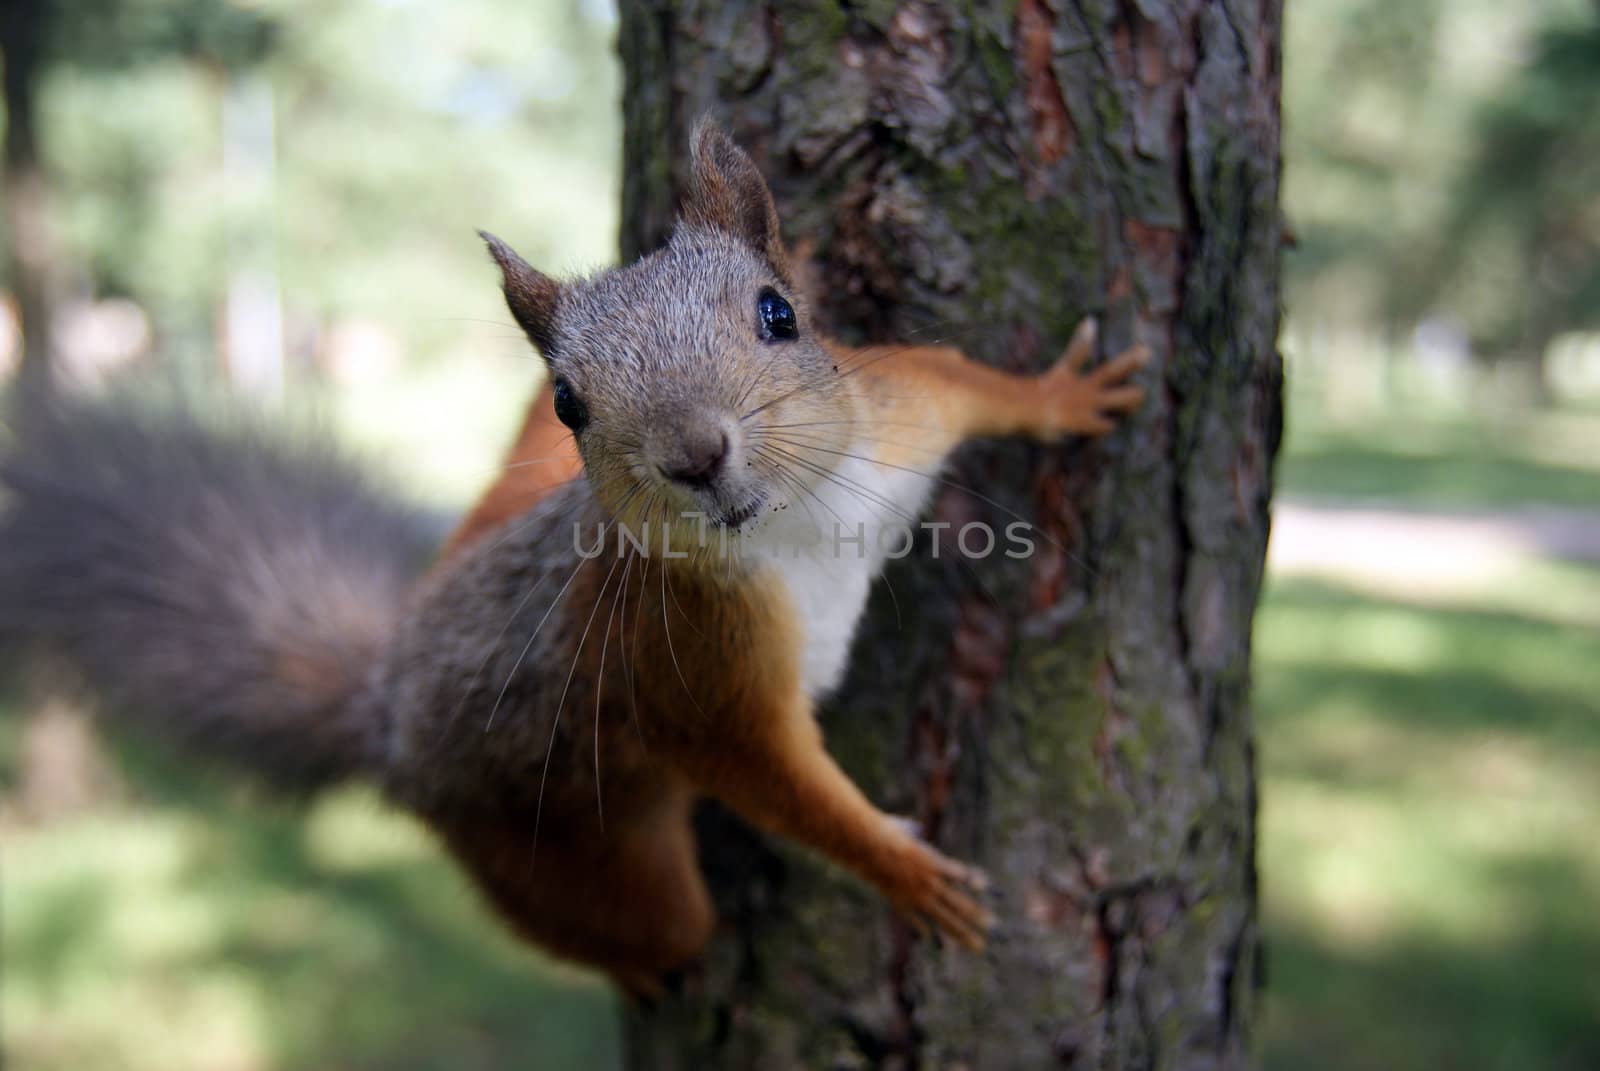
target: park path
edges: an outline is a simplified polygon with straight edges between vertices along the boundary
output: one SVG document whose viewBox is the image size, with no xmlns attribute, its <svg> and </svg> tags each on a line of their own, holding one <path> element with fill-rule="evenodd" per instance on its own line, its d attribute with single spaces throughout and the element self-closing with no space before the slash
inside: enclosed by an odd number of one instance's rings
<svg viewBox="0 0 1600 1071">
<path fill-rule="evenodd" d="M 1468 583 L 1480 585 L 1502 575 L 1509 576 L 1531 559 L 1551 559 L 1600 564 L 1600 504 L 1594 509 L 1536 506 L 1450 511 L 1420 508 L 1400 503 L 1309 500 L 1288 496 L 1275 502 L 1268 566 L 1275 576 L 1313 576 L 1406 592 L 1425 593 Z"/>
</svg>

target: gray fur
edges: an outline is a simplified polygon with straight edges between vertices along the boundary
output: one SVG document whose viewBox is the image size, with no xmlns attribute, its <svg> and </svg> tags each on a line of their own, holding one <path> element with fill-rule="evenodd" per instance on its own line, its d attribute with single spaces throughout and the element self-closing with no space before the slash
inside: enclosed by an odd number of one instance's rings
<svg viewBox="0 0 1600 1071">
<path fill-rule="evenodd" d="M 211 430 L 181 410 L 152 414 L 132 407 L 35 399 L 16 407 L 13 441 L 0 462 L 0 650 L 10 655 L 42 650 L 62 657 L 87 681 L 110 716 L 235 763 L 286 789 L 310 789 L 371 768 L 378 742 L 380 711 L 354 699 L 389 636 L 437 534 L 427 517 L 395 506 L 347 463 L 327 449 L 287 446 L 238 421 L 228 431 Z"/>
<path fill-rule="evenodd" d="M 771 402 L 768 421 L 828 420 L 834 430 L 851 411 L 832 359 L 816 334 L 809 306 L 764 256 L 724 231 L 683 222 L 665 247 L 631 265 L 565 286 L 546 355 L 552 375 L 566 380 L 587 405 L 591 422 L 576 439 L 599 498 L 614 512 L 629 495 L 649 500 L 651 491 L 671 510 L 702 511 L 713 518 L 770 497 L 775 491 L 751 452 L 749 413 Z M 732 446 L 724 478 L 708 489 L 692 493 L 663 479 L 659 470 L 670 467 L 677 451 L 707 427 L 721 428 Z M 801 329 L 795 340 L 768 342 L 759 337 L 758 296 L 769 286 L 792 303 Z"/>
<path fill-rule="evenodd" d="M 563 784 L 580 783 L 592 794 L 587 747 L 592 731 L 595 681 L 567 678 L 590 613 L 601 602 L 581 595 L 571 586 L 580 565 L 573 525 L 582 527 L 584 544 L 594 544 L 601 519 L 588 484 L 580 480 L 561 488 L 498 535 L 489 535 L 425 584 L 395 635 L 373 683 L 388 714 L 384 763 L 390 795 L 412 809 L 428 815 L 534 812 L 552 749 L 560 756 L 551 763 Z M 597 563 L 603 573 L 616 559 L 607 551 Z M 615 591 L 603 601 L 607 609 L 617 604 Z M 605 619 L 590 627 L 603 633 Z M 557 712 L 564 696 L 565 718 Z"/>
</svg>

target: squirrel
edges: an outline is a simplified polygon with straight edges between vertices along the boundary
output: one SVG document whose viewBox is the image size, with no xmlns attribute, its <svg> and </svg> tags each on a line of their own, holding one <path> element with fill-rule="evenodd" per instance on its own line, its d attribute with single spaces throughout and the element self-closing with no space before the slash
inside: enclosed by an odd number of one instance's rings
<svg viewBox="0 0 1600 1071">
<path fill-rule="evenodd" d="M 543 357 L 549 376 L 499 477 L 431 559 L 429 524 L 394 505 L 348 462 L 182 417 L 61 403 L 19 409 L 13 449 L 0 463 L 0 639 L 39 642 L 77 666 L 108 708 L 300 791 L 362 778 L 426 823 L 516 934 L 553 954 L 598 968 L 643 997 L 701 954 L 716 926 L 690 823 L 696 800 L 711 796 L 760 829 L 796 841 L 869 881 L 911 922 L 978 949 L 991 923 L 979 870 L 947 857 L 866 797 L 828 754 L 812 709 L 838 685 L 869 588 L 886 561 L 880 534 L 919 515 L 951 450 L 974 436 L 1103 436 L 1144 397 L 1132 378 L 1149 354 L 1137 346 L 1089 370 L 1096 343 L 1092 320 L 1079 327 L 1062 359 L 1041 375 L 1008 374 L 944 346 L 843 346 L 820 334 L 766 183 L 748 154 L 705 119 L 694 128 L 683 213 L 665 245 L 633 263 L 574 281 L 555 281 L 485 233 L 511 315 Z"/>
</svg>

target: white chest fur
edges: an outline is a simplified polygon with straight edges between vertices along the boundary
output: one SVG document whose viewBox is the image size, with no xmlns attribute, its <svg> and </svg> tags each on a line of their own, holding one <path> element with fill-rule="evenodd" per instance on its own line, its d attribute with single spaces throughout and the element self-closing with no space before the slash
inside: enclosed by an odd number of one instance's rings
<svg viewBox="0 0 1600 1071">
<path fill-rule="evenodd" d="M 786 588 L 803 623 L 802 685 L 811 698 L 819 699 L 836 687 L 842 676 L 853 635 L 873 582 L 891 555 L 902 556 L 910 546 L 916 524 L 935 484 L 932 475 L 878 463 L 873 457 L 871 444 L 857 444 L 833 471 L 831 480 L 818 477 L 811 489 L 814 495 L 792 492 L 746 536 L 744 553 L 747 561 L 758 554 L 765 568 L 772 569 Z"/>
</svg>

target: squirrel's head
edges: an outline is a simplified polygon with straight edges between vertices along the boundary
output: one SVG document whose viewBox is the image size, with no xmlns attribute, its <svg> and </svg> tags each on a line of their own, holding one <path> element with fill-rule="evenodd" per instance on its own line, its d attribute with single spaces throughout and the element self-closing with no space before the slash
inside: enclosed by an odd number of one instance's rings
<svg viewBox="0 0 1600 1071">
<path fill-rule="evenodd" d="M 851 397 L 821 340 L 781 238 L 773 196 L 752 160 L 714 125 L 702 119 L 693 133 L 689 186 L 680 221 L 665 247 L 629 265 L 574 282 L 558 282 L 530 266 L 498 238 L 483 235 L 503 274 L 504 293 L 512 315 L 544 356 L 554 383 L 556 414 L 573 431 L 589 479 L 604 504 L 621 519 L 668 523 L 687 514 L 701 514 L 711 523 L 737 533 L 811 486 L 833 467 L 826 449 L 847 440 Z M 766 428 L 808 426 L 804 440 L 822 444 L 823 453 L 772 443 L 763 432 Z M 813 456 L 798 465 L 792 458 L 802 452 Z"/>
</svg>

